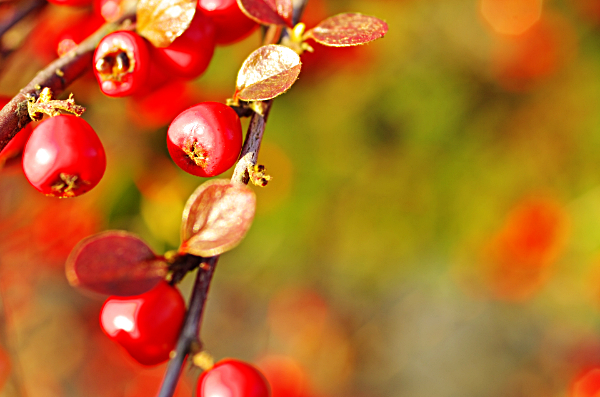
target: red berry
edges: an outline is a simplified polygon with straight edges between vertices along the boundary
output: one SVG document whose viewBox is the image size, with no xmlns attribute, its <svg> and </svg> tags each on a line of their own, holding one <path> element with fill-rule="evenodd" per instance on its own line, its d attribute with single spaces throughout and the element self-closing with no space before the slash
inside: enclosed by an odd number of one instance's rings
<svg viewBox="0 0 600 397">
<path fill-rule="evenodd" d="M 207 68 L 214 53 L 215 41 L 215 28 L 212 20 L 208 17 L 200 10 L 196 10 L 195 16 L 187 30 L 167 47 L 163 48 L 156 48 L 156 61 L 179 77 L 190 79 L 200 76 Z"/>
<path fill-rule="evenodd" d="M 250 34 L 258 25 L 258 24 L 244 14 L 239 7 L 236 0 L 198 0 L 198 8 L 213 20 L 216 29 L 215 42 L 222 45 L 232 43 L 242 39 Z"/>
<path fill-rule="evenodd" d="M 231 359 L 227 359 L 219 362 L 211 369 L 204 372 L 199 378 L 197 388 L 197 397 L 267 397 L 271 396 L 269 384 L 260 371 L 250 364 L 237 360 Z"/>
<path fill-rule="evenodd" d="M 150 68 L 149 44 L 139 35 L 130 31 L 118 31 L 107 35 L 100 42 L 94 54 L 94 72 L 99 83 L 101 91 L 108 96 L 119 97 L 133 94 L 142 90 L 146 84 L 148 79 Z"/>
<path fill-rule="evenodd" d="M 161 281 L 156 287 L 145 293 L 136 296 L 124 297 L 113 296 L 108 298 L 101 309 L 100 322 L 103 331 L 113 340 L 120 344 L 135 360 L 144 365 L 154 365 L 168 360 L 171 351 L 175 348 L 184 319 L 186 311 L 185 303 L 178 289 L 170 285 L 165 281 Z"/>
<path fill-rule="evenodd" d="M 90 190 L 98 184 L 104 173 L 106 166 L 105 152 L 100 140 L 90 125 L 83 119 L 70 115 L 62 115 L 46 119 L 37 126 L 32 133 L 25 147 L 23 154 L 23 167 L 24 173 L 30 183 L 38 190 L 46 195 L 58 197 L 72 197 L 80 195 Z"/>
<path fill-rule="evenodd" d="M 62 6 L 87 6 L 91 5 L 93 0 L 47 0 L 51 3 Z"/>
<path fill-rule="evenodd" d="M 241 123 L 238 116 L 230 107 L 218 102 L 203 102 L 184 111 L 175 118 L 169 127 L 167 135 L 167 146 L 170 154 L 175 163 L 185 171 L 196 176 L 209 177 L 221 174 L 232 166 L 236 161 L 242 146 L 242 136 Z"/>
</svg>

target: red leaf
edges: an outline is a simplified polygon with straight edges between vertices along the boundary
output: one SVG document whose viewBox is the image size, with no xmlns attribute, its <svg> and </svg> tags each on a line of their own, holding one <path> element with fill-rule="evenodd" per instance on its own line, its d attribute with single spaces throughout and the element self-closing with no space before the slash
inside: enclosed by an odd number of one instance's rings
<svg viewBox="0 0 600 397">
<path fill-rule="evenodd" d="M 123 296 L 137 295 L 152 289 L 167 274 L 167 265 L 162 258 L 155 255 L 145 242 L 135 235 L 121 231 L 106 231 L 87 238 L 81 241 L 73 248 L 66 262 L 66 273 L 70 284 L 105 294 Z"/>
<path fill-rule="evenodd" d="M 364 44 L 383 37 L 388 30 L 388 25 L 383 21 L 377 18 L 357 13 L 343 13 L 326 19 L 305 34 L 305 39 L 312 38 L 319 43 L 327 46 L 338 47 L 354 46 Z"/>
<path fill-rule="evenodd" d="M 275 97 L 287 91 L 294 83 L 297 79 L 300 72 L 301 66 L 300 58 L 298 54 L 289 48 L 281 45 L 267 45 L 259 48 L 249 55 L 243 64 L 237 76 L 235 97 L 243 100 L 250 101 L 267 100 Z"/>
<path fill-rule="evenodd" d="M 292 28 L 292 21 L 293 5 L 292 0 L 237 0 L 239 8 L 250 18 L 263 25 L 286 25 Z"/>
<path fill-rule="evenodd" d="M 252 222 L 255 213 L 256 199 L 254 192 L 245 185 L 231 183 L 229 180 L 215 179 L 204 183 L 190 196 L 183 212 L 181 235 L 182 244 L 179 252 L 206 257 L 215 256 L 231 249 L 241 241 L 247 232 Z"/>
</svg>

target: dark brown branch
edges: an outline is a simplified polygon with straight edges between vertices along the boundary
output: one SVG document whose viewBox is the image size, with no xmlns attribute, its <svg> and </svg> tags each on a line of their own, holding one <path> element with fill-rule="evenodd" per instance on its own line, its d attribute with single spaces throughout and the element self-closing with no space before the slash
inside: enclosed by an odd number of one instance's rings
<svg viewBox="0 0 600 397">
<path fill-rule="evenodd" d="M 36 75 L 31 82 L 20 91 L 0 112 L 0 152 L 20 130 L 31 121 L 27 111 L 27 95 L 37 97 L 43 88 L 49 87 L 55 96 L 60 95 L 73 82 L 92 66 L 92 59 L 94 51 L 101 39 L 109 33 L 123 27 L 122 22 L 133 17 L 133 13 L 127 13 L 121 20 L 113 23 L 107 23 L 81 43 L 78 47 L 54 61 Z"/>
<path fill-rule="evenodd" d="M 188 354 L 192 353 L 192 346 L 200 346 L 199 331 L 205 304 L 211 280 L 219 257 L 215 256 L 210 258 L 205 258 L 203 263 L 198 269 L 193 291 L 190 300 L 187 314 L 175 351 L 175 355 L 169 362 L 158 397 L 172 397 L 175 391 L 183 365 Z"/>
</svg>

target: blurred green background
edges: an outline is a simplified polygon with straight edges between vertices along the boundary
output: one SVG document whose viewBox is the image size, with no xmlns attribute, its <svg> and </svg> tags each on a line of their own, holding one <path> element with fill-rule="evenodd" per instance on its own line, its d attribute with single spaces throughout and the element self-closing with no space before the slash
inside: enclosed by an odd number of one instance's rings
<svg viewBox="0 0 600 397">
<path fill-rule="evenodd" d="M 246 240 L 219 260 L 200 336 L 214 358 L 237 357 L 260 365 L 274 385 L 274 397 L 416 397 L 585 396 L 572 387 L 585 372 L 600 366 L 600 6 L 597 0 L 310 0 L 305 19 L 309 27 L 335 12 L 357 11 L 385 19 L 390 29 L 384 39 L 353 49 L 325 49 L 315 44 L 315 53 L 303 55 L 304 68 L 294 88 L 274 101 L 259 158 L 273 179 L 266 188 L 257 188 L 258 212 Z M 64 259 L 77 240 L 103 229 L 125 229 L 141 235 L 159 254 L 178 246 L 180 216 L 186 199 L 203 180 L 180 172 L 169 159 L 165 144 L 165 128 L 177 112 L 202 100 L 224 101 L 233 91 L 237 69 L 259 42 L 258 32 L 238 44 L 218 48 L 208 72 L 195 82 L 173 88 L 149 100 L 104 98 L 89 75 L 72 87 L 76 100 L 88 108 L 84 116 L 97 131 L 107 150 L 108 166 L 104 180 L 92 191 L 72 201 L 41 197 L 25 180 L 16 160 L 0 171 L 0 287 L 3 305 L 1 373 L 8 377 L 0 396 L 150 396 L 158 386 L 165 366 L 146 370 L 135 365 L 99 331 L 97 319 L 104 297 L 71 288 L 63 275 Z M 0 79 L 0 94 L 14 95 L 44 63 L 30 54 L 36 46 L 29 44 L 9 58 Z M 187 371 L 180 396 L 191 395 L 198 370 Z M 187 277 L 180 289 L 189 294 L 193 277 Z M 54 8 L 45 11 L 51 15 L 67 12 Z M 182 108 L 167 108 L 171 101 Z"/>
</svg>

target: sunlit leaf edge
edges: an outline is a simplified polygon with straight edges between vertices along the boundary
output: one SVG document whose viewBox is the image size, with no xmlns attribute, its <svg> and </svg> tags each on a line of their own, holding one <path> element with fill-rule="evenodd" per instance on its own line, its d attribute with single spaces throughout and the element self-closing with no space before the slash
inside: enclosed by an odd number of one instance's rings
<svg viewBox="0 0 600 397">
<path fill-rule="evenodd" d="M 321 44 L 330 47 L 347 47 L 363 45 L 384 37 L 389 28 L 387 23 L 379 18 L 359 13 L 341 13 L 330 17 L 322 21 L 316 26 L 306 32 L 303 37 L 303 40 L 312 39 Z M 373 21 L 375 21 L 382 27 L 379 29 L 374 31 L 370 34 L 368 39 L 354 42 L 337 43 L 320 38 L 321 35 L 315 36 L 315 31 L 335 19 L 348 15 L 357 15 L 361 17 L 365 17 Z M 357 35 L 352 36 L 356 37 Z"/>
<path fill-rule="evenodd" d="M 275 76 L 273 76 L 254 84 L 245 87 L 236 93 L 236 97 L 245 101 L 259 101 L 272 99 L 287 92 L 298 79 L 301 69 L 301 63 L 288 70 Z M 256 91 L 257 86 L 267 86 L 271 85 L 268 81 L 277 79 L 286 72 L 290 74 L 289 78 L 284 79 L 287 83 L 277 90 L 272 94 L 262 96 L 256 95 L 251 95 L 252 91 Z"/>
</svg>

